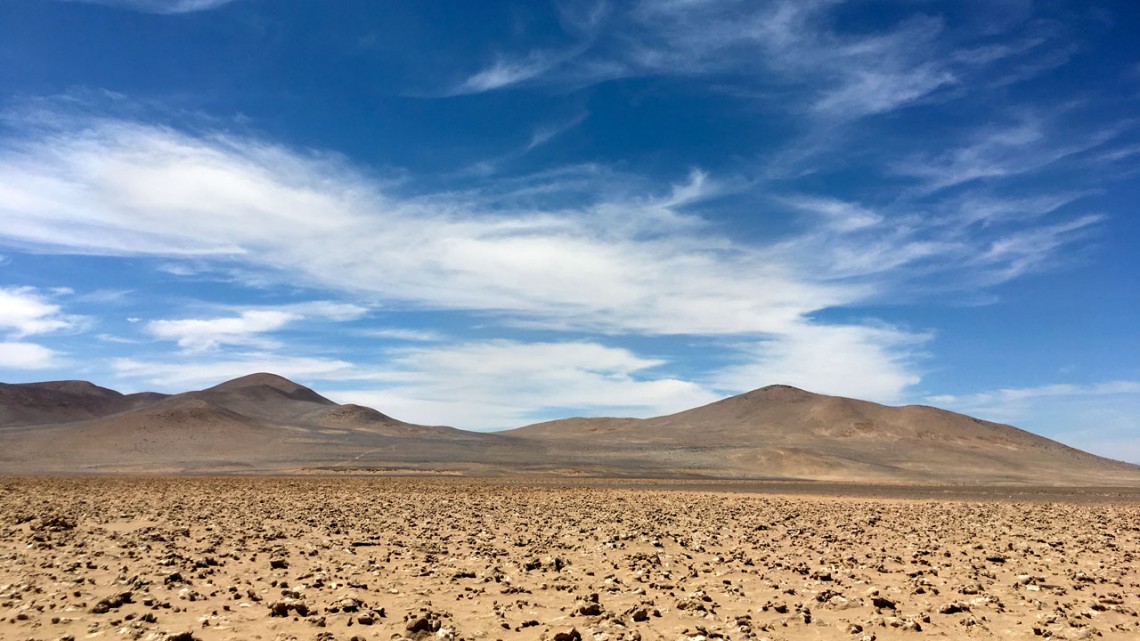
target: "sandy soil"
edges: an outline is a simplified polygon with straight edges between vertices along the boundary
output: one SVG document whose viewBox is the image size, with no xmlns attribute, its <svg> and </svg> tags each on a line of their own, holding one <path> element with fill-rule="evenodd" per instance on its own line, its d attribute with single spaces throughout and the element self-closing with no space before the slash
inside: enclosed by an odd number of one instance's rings
<svg viewBox="0 0 1140 641">
<path fill-rule="evenodd" d="M 0 479 L 0 639 L 516 639 L 578 641 L 747 639 L 1140 638 L 1140 503 L 1125 495 L 1059 502 L 964 500 L 940 493 L 938 500 L 898 497 L 779 495 L 682 487 L 591 484 L 577 487 L 465 479 L 303 478 L 295 479 Z"/>
</svg>

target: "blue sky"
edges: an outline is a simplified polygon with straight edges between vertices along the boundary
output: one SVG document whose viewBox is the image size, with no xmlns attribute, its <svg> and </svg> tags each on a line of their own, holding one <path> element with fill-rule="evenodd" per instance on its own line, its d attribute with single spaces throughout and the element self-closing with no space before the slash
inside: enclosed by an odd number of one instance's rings
<svg viewBox="0 0 1140 641">
<path fill-rule="evenodd" d="M 893 404 L 931 404 L 1011 423 L 1097 453 L 1140 462 L 1140 223 L 1133 208 L 1140 195 L 1140 10 L 1131 2 L 784 0 L 771 1 L 328 3 L 246 0 L 5 0 L 0 12 L 0 381 L 82 378 L 122 390 L 184 391 L 255 371 L 277 371 L 343 402 L 361 402 L 408 421 L 490 430 L 570 415 L 659 415 L 776 382 Z"/>
</svg>

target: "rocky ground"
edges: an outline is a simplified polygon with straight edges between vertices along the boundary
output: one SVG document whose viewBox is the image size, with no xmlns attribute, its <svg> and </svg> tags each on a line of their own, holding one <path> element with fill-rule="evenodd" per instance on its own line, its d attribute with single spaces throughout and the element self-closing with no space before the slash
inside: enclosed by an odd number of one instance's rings
<svg viewBox="0 0 1140 641">
<path fill-rule="evenodd" d="M 1140 505 L 1127 501 L 1054 503 L 771 495 L 624 486 L 565 486 L 457 479 L 301 478 L 293 479 L 0 479 L 0 639 L 66 639 L 518 639 L 570 641 L 753 639 L 1140 638 Z"/>
</svg>

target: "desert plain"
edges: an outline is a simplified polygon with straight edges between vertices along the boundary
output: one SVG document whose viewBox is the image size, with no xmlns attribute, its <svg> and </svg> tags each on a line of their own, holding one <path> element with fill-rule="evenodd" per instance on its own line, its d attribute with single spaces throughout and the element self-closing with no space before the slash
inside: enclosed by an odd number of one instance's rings
<svg viewBox="0 0 1140 641">
<path fill-rule="evenodd" d="M 562 641 L 765 639 L 1138 639 L 1140 629 L 1140 490 L 1125 488 L 979 489 L 761 483 L 385 477 L 348 475 L 280 478 L 0 478 L 0 639 L 264 639 L 268 640 L 515 639 Z"/>
</svg>

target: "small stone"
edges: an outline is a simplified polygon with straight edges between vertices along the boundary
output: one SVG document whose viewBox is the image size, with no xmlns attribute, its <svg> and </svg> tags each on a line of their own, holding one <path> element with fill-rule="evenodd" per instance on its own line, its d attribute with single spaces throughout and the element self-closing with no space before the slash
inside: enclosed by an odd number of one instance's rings
<svg viewBox="0 0 1140 641">
<path fill-rule="evenodd" d="M 588 603 L 581 606 L 578 610 L 579 613 L 585 616 L 599 616 L 602 612 L 602 607 L 597 603 Z"/>
<path fill-rule="evenodd" d="M 581 635 L 575 627 L 570 630 L 556 633 L 552 636 L 552 641 L 581 641 Z"/>
<path fill-rule="evenodd" d="M 893 601 L 884 597 L 876 596 L 872 598 L 872 605 L 877 608 L 895 610 L 896 608 L 896 602 Z"/>
<path fill-rule="evenodd" d="M 952 602 L 941 607 L 938 611 L 938 613 L 946 615 L 970 611 L 969 605 L 962 604 L 957 602 Z"/>
</svg>

